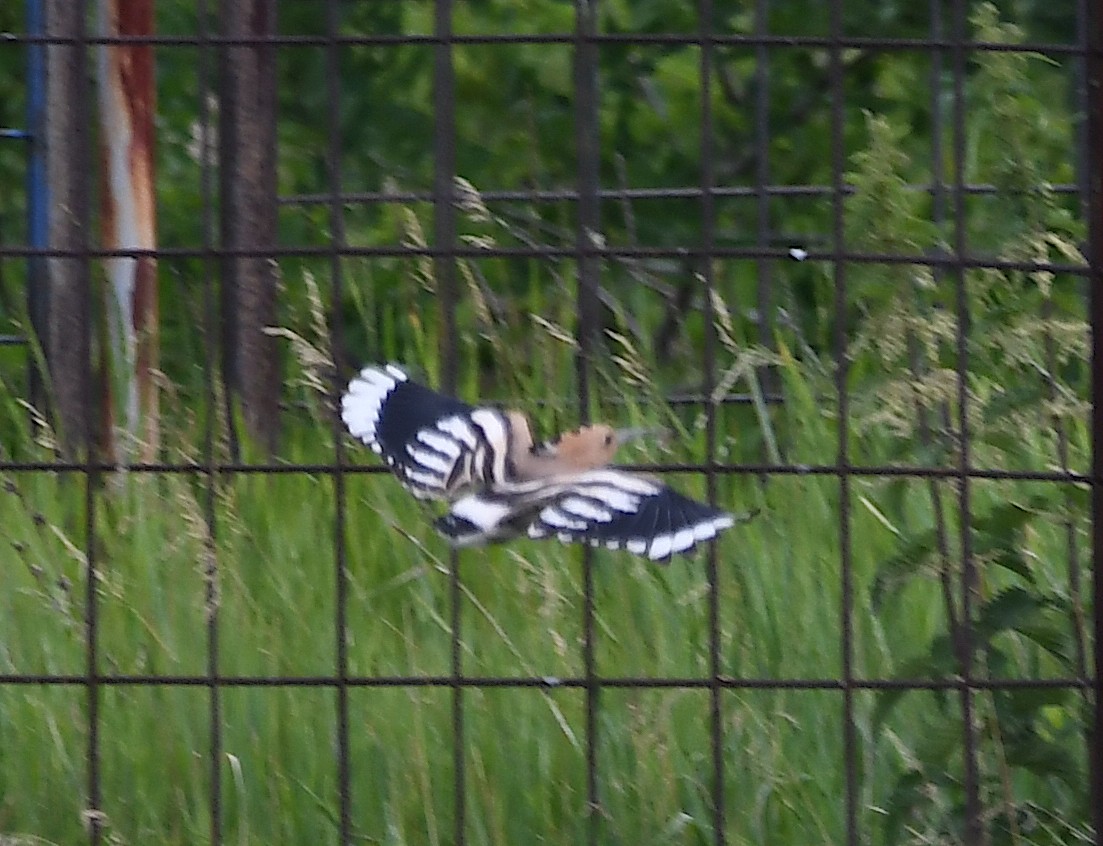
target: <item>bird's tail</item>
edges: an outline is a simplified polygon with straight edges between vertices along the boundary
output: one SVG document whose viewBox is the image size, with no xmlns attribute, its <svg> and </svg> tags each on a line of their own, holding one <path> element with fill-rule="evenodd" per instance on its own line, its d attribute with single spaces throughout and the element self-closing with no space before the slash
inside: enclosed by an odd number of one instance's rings
<svg viewBox="0 0 1103 846">
<path fill-rule="evenodd" d="M 452 546 L 479 546 L 488 542 L 488 537 L 484 531 L 466 518 L 450 512 L 444 516 L 438 518 L 433 523 L 439 533 L 444 536 Z"/>
</svg>

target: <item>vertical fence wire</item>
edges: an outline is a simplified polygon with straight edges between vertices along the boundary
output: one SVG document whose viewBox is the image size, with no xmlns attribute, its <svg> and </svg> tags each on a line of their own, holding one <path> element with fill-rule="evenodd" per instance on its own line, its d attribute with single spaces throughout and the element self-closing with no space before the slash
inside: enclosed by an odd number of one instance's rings
<svg viewBox="0 0 1103 846">
<path fill-rule="evenodd" d="M 325 48 L 327 148 L 325 156 L 329 196 L 328 212 L 330 289 L 333 304 L 330 332 L 330 353 L 332 365 L 330 385 L 332 403 L 331 424 L 334 443 L 335 471 L 333 475 L 334 496 L 335 638 L 336 699 L 336 757 L 338 800 L 338 837 L 342 846 L 352 843 L 352 789 L 350 767 L 350 725 L 348 635 L 348 573 L 346 543 L 346 512 L 347 506 L 343 423 L 339 414 L 340 372 L 336 364 L 339 350 L 343 349 L 340 310 L 336 305 L 343 301 L 343 253 L 346 243 L 344 208 L 341 198 L 343 141 L 341 122 L 341 55 L 338 40 L 341 21 L 339 0 L 325 0 L 325 11 L 327 43 Z"/>
<path fill-rule="evenodd" d="M 838 407 L 837 467 L 839 490 L 840 587 L 841 591 L 839 643 L 842 675 L 842 725 L 844 757 L 846 839 L 848 846 L 855 846 L 860 840 L 857 821 L 858 799 L 857 770 L 858 764 L 854 701 L 853 594 L 854 590 L 851 521 L 850 429 L 849 356 L 846 313 L 848 306 L 847 264 L 841 257 L 833 261 L 832 278 L 834 289 L 833 305 L 835 326 L 833 342 L 835 361 L 835 385 Z M 843 49 L 840 40 L 843 34 L 842 3 L 835 2 L 830 5 L 829 67 L 832 195 L 832 249 L 840 257 L 845 251 L 845 103 Z"/>
<path fill-rule="evenodd" d="M 703 357 L 703 394 L 705 398 L 705 472 L 708 502 L 715 505 L 717 497 L 717 480 L 715 471 L 717 434 L 716 405 L 712 398 L 716 384 L 716 334 L 713 298 L 715 287 L 715 270 L 712 256 L 715 240 L 716 214 L 714 190 L 716 181 L 712 95 L 716 53 L 714 40 L 715 12 L 712 0 L 702 0 L 699 6 L 700 58 L 700 92 L 701 216 L 703 257 L 697 281 L 702 288 L 705 325 Z M 713 842 L 718 846 L 726 844 L 724 743 L 721 638 L 720 587 L 716 543 L 709 543 L 707 552 L 709 703 L 709 720 L 712 762 Z M 759 291 L 763 284 L 760 276 Z"/>
<path fill-rule="evenodd" d="M 458 375 L 458 336 L 455 318 L 458 291 L 456 247 L 457 225 L 454 199 L 456 171 L 455 74 L 453 48 L 453 0 L 434 0 L 434 70 L 433 74 L 434 164 L 433 206 L 435 260 L 434 269 L 443 313 L 440 356 L 441 385 L 447 393 L 454 394 Z M 462 602 L 461 557 L 453 548 L 449 553 L 452 697 L 452 735 L 454 827 L 453 842 L 459 846 L 466 842 L 467 814 L 465 704 L 465 690 L 462 657 Z"/>
<path fill-rule="evenodd" d="M 575 245 L 577 269 L 576 336 L 578 345 L 576 358 L 579 419 L 584 424 L 590 422 L 592 395 L 590 380 L 590 361 L 598 328 L 598 281 L 600 269 L 596 240 L 601 229 L 599 188 L 600 184 L 599 86 L 598 77 L 600 58 L 596 40 L 599 0 L 575 0 L 574 67 L 574 110 L 578 200 Z M 600 741 L 598 722 L 601 689 L 595 660 L 595 612 L 593 551 L 584 545 L 580 553 L 583 576 L 583 658 L 585 685 L 586 812 L 588 842 L 593 846 L 600 843 L 603 817 L 597 757 Z"/>
<path fill-rule="evenodd" d="M 1076 0 L 1075 42 L 1079 53 L 1074 59 L 1075 90 L 1069 102 L 1074 114 L 1078 112 L 1076 123 L 1076 169 L 1076 191 L 1086 212 L 1088 207 L 1093 161 L 1090 143 L 1091 75 L 1091 54 L 1094 37 L 1091 31 L 1093 24 L 1093 13 L 1089 11 L 1090 0 Z"/>
<path fill-rule="evenodd" d="M 969 419 L 969 348 L 970 314 L 967 272 L 964 263 L 968 257 L 968 241 L 966 227 L 966 99 L 965 90 L 967 53 L 966 0 L 955 0 L 951 7 L 951 69 L 953 92 L 951 112 L 953 159 L 952 200 L 953 204 L 952 253 L 954 260 L 950 272 L 956 288 L 956 328 L 957 430 L 958 505 L 961 553 L 961 691 L 964 755 L 965 819 L 965 841 L 969 845 L 982 843 L 984 837 L 980 791 L 980 777 L 975 720 L 974 629 L 974 601 L 977 584 L 976 562 L 973 557 L 971 459 L 971 437 Z"/>
<path fill-rule="evenodd" d="M 457 228 L 455 203 L 456 155 L 456 89 L 452 34 L 454 9 L 453 0 L 435 0 L 434 34 L 438 41 L 434 47 L 434 186 L 433 190 L 435 246 L 440 251 L 436 269 L 442 330 L 440 334 L 439 367 L 441 387 L 449 394 L 455 393 L 459 375 L 459 333 L 456 321 L 456 312 L 459 301 L 459 283 L 456 271 L 456 234 Z"/>
<path fill-rule="evenodd" d="M 1069 107 L 1075 116 L 1075 155 L 1078 195 L 1084 211 L 1090 208 L 1088 196 L 1091 169 L 1087 145 L 1088 131 L 1087 123 L 1088 25 L 1085 0 L 1076 0 L 1076 43 L 1082 53 L 1073 59 L 1072 84 L 1069 99 Z M 1082 581 L 1082 550 L 1075 518 L 1070 515 L 1063 519 L 1066 541 L 1068 590 L 1072 611 L 1073 662 L 1076 676 L 1084 686 L 1081 694 L 1087 698 L 1086 684 L 1089 674 L 1083 615 L 1084 601 Z M 1058 371 L 1056 343 L 1052 332 L 1047 329 L 1044 339 L 1045 394 L 1047 401 L 1055 401 L 1058 391 L 1055 375 Z M 1070 431 L 1066 421 L 1055 415 L 1052 425 L 1058 465 L 1064 472 L 1072 469 L 1070 449 Z M 1042 303 L 1042 319 L 1047 323 L 1054 319 L 1054 302 L 1052 296 L 1047 296 Z M 1084 250 L 1090 264 L 1091 260 L 1090 250 Z"/>
<path fill-rule="evenodd" d="M 1103 844 L 1103 10 L 1097 2 L 1088 3 L 1086 41 L 1089 48 L 1085 60 L 1087 66 L 1084 109 L 1087 116 L 1088 171 L 1086 209 L 1088 221 L 1089 305 L 1092 334 L 1091 357 L 1091 548 L 1094 628 L 1093 689 L 1094 707 L 1087 738 L 1091 784 L 1091 802 L 1096 844 Z"/>
<path fill-rule="evenodd" d="M 96 532 L 97 489 L 100 483 L 101 473 L 94 457 L 95 433 L 93 407 L 95 378 L 91 362 L 93 305 L 91 288 L 90 227 L 92 218 L 90 177 L 93 159 L 90 135 L 83 131 L 77 138 L 76 208 L 72 210 L 77 220 L 77 243 L 64 245 L 74 251 L 74 257 L 66 260 L 78 263 L 82 336 L 77 341 L 81 347 L 84 374 L 80 400 L 85 410 L 83 417 L 84 430 L 76 440 L 84 483 L 85 633 L 85 683 L 87 702 L 87 795 L 84 816 L 92 846 L 96 846 L 103 841 L 105 819 L 103 807 L 102 780 L 101 710 L 104 692 L 100 671 L 100 611 L 98 597 L 101 565 L 97 555 Z M 86 0 L 77 0 L 72 43 L 52 47 L 65 50 L 71 63 L 81 69 L 88 67 L 88 42 Z M 92 100 L 89 76 L 80 72 L 76 77 L 81 90 L 73 100 L 78 127 L 88 127 L 91 120 L 89 104 Z"/>
<path fill-rule="evenodd" d="M 770 88 L 771 84 L 770 61 L 770 49 L 764 41 L 755 45 L 754 97 L 753 112 L 755 146 L 754 184 L 757 218 L 757 244 L 761 249 L 771 246 L 773 239 L 771 220 L 771 199 L 768 189 L 770 177 Z M 774 324 L 770 317 L 775 296 L 773 291 L 774 265 L 771 260 L 756 259 L 758 342 L 767 348 L 773 348 L 774 342 L 772 335 Z M 756 38 L 764 39 L 769 33 L 770 0 L 755 0 L 753 32 Z M 771 368 L 766 384 L 770 394 L 774 394 L 774 374 Z"/>
<path fill-rule="evenodd" d="M 86 688 L 88 715 L 87 762 L 88 766 L 85 820 L 88 826 L 91 845 L 96 846 L 102 842 L 104 825 L 103 802 L 101 783 L 101 708 L 103 693 L 100 676 L 98 583 L 99 575 L 95 538 L 96 508 L 96 490 L 101 473 L 94 467 L 90 451 L 85 459 L 89 463 L 84 473 L 85 549 L 86 592 L 85 597 L 86 676 Z M 92 375 L 89 356 L 87 391 L 91 394 Z M 89 295 L 86 299 L 86 312 L 91 312 Z M 89 443 L 93 434 L 88 431 Z M 89 416 L 89 430 L 92 424 Z"/>
<path fill-rule="evenodd" d="M 223 840 L 222 771 L 223 746 L 222 723 L 222 692 L 218 682 L 220 671 L 219 646 L 220 572 L 217 551 L 216 501 L 219 478 L 215 448 L 218 395 L 216 389 L 221 339 L 215 282 L 218 271 L 215 255 L 214 177 L 210 153 L 212 137 L 212 121 L 209 92 L 214 89 L 211 70 L 214 50 L 209 40 L 210 30 L 207 0 L 198 0 L 196 9 L 197 33 L 199 38 L 197 75 L 198 91 L 200 194 L 203 256 L 201 262 L 205 343 L 204 362 L 204 400 L 206 405 L 203 429 L 202 460 L 205 476 L 203 512 L 207 532 L 203 541 L 206 558 L 204 565 L 204 611 L 206 618 L 206 662 L 208 705 L 208 776 L 210 784 L 210 837 L 212 846 L 220 846 Z"/>
</svg>

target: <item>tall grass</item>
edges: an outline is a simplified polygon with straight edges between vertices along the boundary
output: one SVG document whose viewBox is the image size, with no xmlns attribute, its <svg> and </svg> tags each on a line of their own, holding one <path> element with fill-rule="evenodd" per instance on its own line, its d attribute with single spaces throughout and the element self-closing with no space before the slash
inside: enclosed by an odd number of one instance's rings
<svg viewBox="0 0 1103 846">
<path fill-rule="evenodd" d="M 239 474 L 218 479 L 213 544 L 218 574 L 218 661 L 221 674 L 332 676 L 336 667 L 334 526 L 336 505 L 332 480 L 303 474 Z M 718 500 L 736 510 L 759 512 L 718 541 L 722 673 L 738 679 L 831 679 L 841 674 L 839 484 L 833 477 L 721 477 Z M 203 675 L 207 659 L 207 550 L 203 482 L 180 475 L 131 475 L 97 494 L 95 512 L 99 670 L 105 674 Z M 464 695 L 468 840 L 473 843 L 577 842 L 585 832 L 585 697 L 579 688 L 468 690 Z M 730 842 L 839 842 L 845 837 L 842 692 L 785 688 L 733 690 L 722 696 L 726 821 Z M 450 674 L 449 585 L 444 548 L 406 494 L 387 475 L 346 474 L 350 671 L 356 676 Z M 336 695 L 330 687 L 241 687 L 221 690 L 223 824 L 227 843 L 331 842 L 337 826 Z M 709 842 L 713 823 L 708 691 L 703 689 L 604 689 L 599 696 L 597 751 L 603 841 L 613 843 Z M 114 842 L 197 843 L 209 836 L 209 693 L 203 687 L 118 685 L 100 692 L 100 774 L 107 830 Z M 84 673 L 84 480 L 77 474 L 24 473 L 9 476 L 0 501 L 6 562 L 0 601 L 0 670 L 10 673 Z M 447 687 L 362 688 L 350 694 L 352 792 L 354 830 L 365 842 L 448 843 L 454 829 L 451 692 Z M 576 677 L 582 675 L 582 586 L 577 551 L 556 544 L 523 542 L 462 555 L 461 661 L 466 675 Z M 700 556 L 660 567 L 617 553 L 598 551 L 594 559 L 597 674 L 608 677 L 708 677 L 707 575 Z M 60 844 L 80 839 L 87 774 L 87 696 L 82 686 L 19 685 L 0 688 L 0 831 Z M 934 585 L 913 585 L 886 625 L 870 608 L 869 589 L 878 567 L 895 549 L 899 520 L 925 521 L 923 491 L 894 496 L 885 482 L 856 481 L 851 525 L 855 612 L 854 672 L 890 675 L 911 644 L 926 643 L 941 624 Z M 830 459 L 837 445 L 835 422 L 814 399 L 826 385 L 783 356 L 785 404 L 776 422 L 799 421 L 800 451 Z M 871 832 L 896 762 L 869 729 L 874 696 L 858 695 L 856 715 L 861 743 L 861 826 Z M 284 459 L 306 463 L 330 459 L 325 430 L 296 426 Z M 720 437 L 729 453 L 739 451 L 734 418 L 749 427 L 753 411 L 726 415 Z M 1036 538 L 1039 557 L 1049 557 L 1061 543 L 1057 536 Z M 673 483 L 700 496 L 702 480 L 680 475 Z M 910 745 L 905 719 L 895 744 Z"/>
<path fill-rule="evenodd" d="M 715 479 L 716 502 L 747 518 L 717 541 L 720 675 L 745 682 L 721 694 L 724 822 L 728 843 L 842 843 L 847 834 L 844 698 L 844 599 L 852 603 L 850 669 L 855 678 L 955 679 L 944 578 L 959 599 L 965 535 L 974 543 L 979 676 L 1020 678 L 1082 676 L 1089 608 L 1073 562 L 1087 545 L 1083 490 L 1014 480 L 970 482 L 971 525 L 963 526 L 958 479 L 852 475 L 846 515 L 836 474 L 784 475 L 724 474 Z M 342 503 L 329 473 L 115 474 L 95 491 L 91 522 L 81 473 L 17 472 L 0 479 L 0 673 L 82 675 L 88 672 L 86 550 L 95 550 L 98 673 L 203 677 L 209 668 L 211 614 L 217 611 L 217 672 L 226 677 L 333 677 L 337 670 L 337 514 L 343 508 L 349 673 L 356 678 L 449 676 L 453 671 L 450 562 L 425 513 L 389 475 L 359 471 L 375 457 L 348 441 Z M 699 389 L 702 349 L 713 342 L 721 387 L 750 395 L 750 404 L 715 406 L 717 461 L 833 465 L 841 422 L 829 342 L 836 320 L 847 320 L 850 458 L 857 464 L 957 465 L 956 281 L 908 269 L 854 266 L 844 315 L 816 302 L 831 285 L 811 262 L 774 276 L 780 291 L 811 291 L 765 351 L 735 295 L 754 289 L 754 267 L 733 262 L 716 266 L 715 285 L 673 310 L 643 264 L 608 267 L 601 292 L 606 333 L 593 359 L 592 417 L 668 427 L 673 436 L 621 456 L 628 463 L 700 461 L 708 448 L 702 411 L 665 403 L 666 394 Z M 599 688 L 596 738 L 587 738 L 586 692 L 555 681 L 584 676 L 584 578 L 579 551 L 556 543 L 523 542 L 461 553 L 460 659 L 465 676 L 546 678 L 546 686 L 468 688 L 462 693 L 466 838 L 470 844 L 575 843 L 587 837 L 587 744 L 595 743 L 602 844 L 712 843 L 715 819 L 710 691 L 700 687 Z M 964 284 L 972 314 L 967 383 L 974 467 L 1083 468 L 1087 457 L 1084 292 L 1077 281 L 1040 274 L 967 274 Z M 337 695 L 332 685 L 239 685 L 218 689 L 223 842 L 245 844 L 334 842 L 338 830 Z M 212 813 L 211 690 L 201 685 L 109 685 L 99 688 L 98 754 L 102 817 L 110 843 L 209 843 Z M 574 424 L 582 412 L 575 403 L 573 265 L 490 259 L 460 262 L 461 395 L 520 404 L 546 434 Z M 431 262 L 417 263 L 405 279 L 387 262 L 346 261 L 346 303 L 328 304 L 310 275 L 290 283 L 280 337 L 287 341 L 289 421 L 278 462 L 317 465 L 334 461 L 328 316 L 339 314 L 352 349 L 434 370 L 441 331 Z M 349 690 L 349 788 L 357 843 L 451 844 L 456 821 L 452 689 L 445 685 L 362 685 Z M 961 838 L 964 731 L 956 691 L 890 692 L 853 691 L 858 838 L 864 842 L 949 843 Z M 1007 844 L 1072 842 L 1086 836 L 1084 704 L 1070 691 L 1026 691 L 1021 699 L 974 693 L 985 819 Z M 707 679 L 710 673 L 709 583 L 703 555 L 661 566 L 600 549 L 593 553 L 594 663 L 598 678 Z M 0 684 L 0 842 L 80 843 L 87 820 L 89 696 L 79 684 Z M 931 181 L 900 154 L 892 125 L 870 118 L 870 150 L 855 158 L 847 219 L 876 251 L 916 253 L 939 243 L 921 196 L 905 185 Z M 1045 191 L 1032 195 L 1026 230 L 1014 215 L 978 215 L 978 242 L 1012 259 L 1075 258 L 1076 227 Z M 179 394 L 166 398 L 166 449 L 170 460 L 203 463 L 207 424 L 219 459 L 230 422 L 206 407 L 189 359 Z M 0 386 L 0 456 L 49 461 L 53 445 L 6 387 Z M 528 224 L 490 213 L 473 185 L 459 185 L 467 243 L 526 242 Z M 1038 102 L 1000 96 L 1006 127 L 1049 125 Z M 977 77 L 993 99 L 1022 73 L 995 51 Z M 395 228 L 409 244 L 425 243 L 418 216 L 397 206 Z M 671 475 L 679 490 L 704 498 L 703 473 Z M 676 322 L 675 341 L 658 353 L 656 326 Z M 765 370 L 783 402 L 765 405 Z M 791 680 L 830 682 L 824 689 L 784 685 Z M 1040 176 L 1013 172 L 1006 179 L 1034 185 Z M 705 325 L 705 296 L 710 296 L 716 325 Z M 1003 30 L 981 31 L 984 42 L 1004 40 Z M 853 590 L 842 595 L 844 561 Z M 998 26 L 989 10 L 977 26 Z"/>
</svg>

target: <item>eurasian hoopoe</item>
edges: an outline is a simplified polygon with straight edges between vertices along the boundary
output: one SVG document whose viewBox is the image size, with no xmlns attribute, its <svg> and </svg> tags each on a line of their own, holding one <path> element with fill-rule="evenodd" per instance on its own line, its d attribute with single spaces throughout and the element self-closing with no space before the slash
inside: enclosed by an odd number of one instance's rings
<svg viewBox="0 0 1103 846">
<path fill-rule="evenodd" d="M 526 536 L 533 538 L 556 537 L 565 542 L 580 542 L 626 550 L 660 561 L 689 550 L 735 523 L 730 514 L 684 497 L 654 478 L 607 468 L 619 445 L 639 430 L 616 430 L 604 425 L 585 426 L 550 443 L 535 445 L 526 416 L 519 412 L 472 406 L 412 382 L 398 366 L 365 367 L 350 383 L 342 401 L 342 418 L 351 433 L 384 458 L 402 483 L 418 498 L 448 500 L 450 509 L 434 526 L 455 546 L 471 546 Z"/>
</svg>

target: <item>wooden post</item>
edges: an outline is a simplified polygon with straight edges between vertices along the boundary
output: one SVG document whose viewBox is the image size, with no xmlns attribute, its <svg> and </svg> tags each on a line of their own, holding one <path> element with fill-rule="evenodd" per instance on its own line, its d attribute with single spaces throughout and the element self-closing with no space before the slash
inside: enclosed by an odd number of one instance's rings
<svg viewBox="0 0 1103 846">
<path fill-rule="evenodd" d="M 46 0 L 46 35 L 55 38 L 77 39 L 71 43 L 49 43 L 46 49 L 47 91 L 45 127 L 47 176 L 51 201 L 48 211 L 48 247 L 54 250 L 78 251 L 87 247 L 88 199 L 87 111 L 84 102 L 87 94 L 86 45 L 79 40 L 84 36 L 83 3 L 72 0 Z M 74 459 L 86 451 L 91 439 L 90 342 L 89 271 L 87 257 L 50 257 L 46 263 L 50 305 L 48 331 L 44 343 L 55 404 L 54 417 L 63 454 Z"/>
<path fill-rule="evenodd" d="M 275 45 L 261 43 L 223 47 L 220 56 L 221 87 L 220 132 L 221 241 L 224 249 L 262 252 L 275 246 L 277 223 Z M 276 322 L 278 273 L 273 259 L 264 255 L 227 256 L 221 263 L 223 327 L 223 368 L 226 385 L 240 399 L 248 432 L 270 453 L 275 451 L 279 430 L 280 374 L 277 339 L 263 331 Z M 219 9 L 223 35 L 229 38 L 261 38 L 276 34 L 276 0 L 220 0 Z"/>
</svg>

